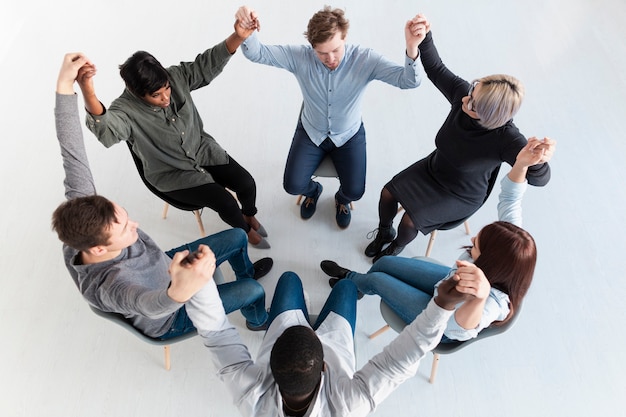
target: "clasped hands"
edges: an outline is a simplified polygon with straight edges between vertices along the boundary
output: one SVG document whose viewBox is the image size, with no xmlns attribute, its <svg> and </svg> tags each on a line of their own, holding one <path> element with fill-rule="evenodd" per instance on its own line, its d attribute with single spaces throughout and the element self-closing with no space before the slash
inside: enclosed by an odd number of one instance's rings
<svg viewBox="0 0 626 417">
<path fill-rule="evenodd" d="M 214 254 L 207 245 L 199 245 L 196 257 L 190 262 L 183 262 L 189 253 L 187 250 L 176 253 L 173 257 L 169 267 L 169 271 L 171 278 L 171 284 L 167 291 L 168 296 L 176 302 L 183 303 L 187 301 L 203 287 L 212 280 L 216 267 L 216 259 Z"/>
<path fill-rule="evenodd" d="M 477 299 L 481 300 L 487 298 L 489 295 L 491 287 L 482 270 L 472 263 L 466 261 L 456 260 L 457 268 L 453 276 L 441 282 L 437 289 L 438 293 L 435 299 L 436 304 L 447 310 L 454 310 L 457 305 L 471 299 Z"/>
</svg>

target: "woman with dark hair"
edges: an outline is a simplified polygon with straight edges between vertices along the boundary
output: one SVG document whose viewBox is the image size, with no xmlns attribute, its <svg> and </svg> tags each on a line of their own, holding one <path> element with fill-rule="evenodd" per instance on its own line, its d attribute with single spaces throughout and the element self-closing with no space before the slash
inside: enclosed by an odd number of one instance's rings
<svg viewBox="0 0 626 417">
<path fill-rule="evenodd" d="M 327 260 L 321 263 L 322 270 L 332 277 L 329 282 L 332 288 L 340 279 L 346 278 L 353 281 L 363 294 L 378 294 L 407 324 L 413 321 L 437 293 L 437 288 L 444 279 L 451 277 L 458 281 L 456 288 L 459 292 L 470 295 L 469 299 L 460 304 L 449 321 L 441 341 L 458 340 L 462 341 L 476 337 L 481 330 L 492 325 L 499 325 L 511 319 L 520 305 L 531 283 L 537 258 L 535 242 L 530 234 L 521 227 L 521 201 L 527 186 L 526 173 L 528 168 L 542 158 L 550 145 L 532 137 L 520 152 L 509 174 L 502 179 L 498 208 L 499 221 L 484 227 L 452 268 L 427 260 L 388 256 L 380 258 L 367 273 L 362 274 L 351 271 Z"/>
<path fill-rule="evenodd" d="M 425 27 L 426 36 L 419 46 L 421 61 L 427 76 L 450 104 L 450 112 L 435 138 L 436 149 L 427 156 L 411 165 L 394 176 L 382 189 L 378 206 L 379 222 L 374 232 L 375 238 L 365 249 L 365 255 L 373 258 L 374 262 L 383 256 L 398 255 L 420 232 L 425 235 L 448 223 L 455 222 L 461 223 L 480 208 L 488 196 L 493 184 L 491 180 L 504 161 L 512 166 L 519 151 L 528 142 L 512 121 L 521 105 L 524 95 L 524 87 L 520 81 L 509 75 L 497 74 L 484 77 L 468 82 L 450 71 L 442 61 L 435 46 L 430 28 L 430 23 L 424 15 L 418 15 L 415 20 L 416 27 Z M 529 184 L 535 186 L 544 186 L 550 180 L 550 169 L 548 162 L 553 151 L 553 146 L 546 149 L 545 158 L 528 168 L 526 176 Z M 392 224 L 398 212 L 398 204 L 405 209 L 398 226 L 397 236 Z M 545 145 L 554 145 L 546 137 Z"/>
<path fill-rule="evenodd" d="M 220 74 L 234 53 L 251 31 L 236 23 L 234 33 L 220 43 L 200 54 L 192 61 L 166 68 L 150 53 L 138 50 L 120 66 L 120 74 L 127 88 L 107 109 L 96 96 L 93 80 L 95 66 L 91 63 L 82 67 L 77 79 L 84 98 L 87 113 L 87 126 L 103 145 L 109 147 L 122 141 L 127 141 L 133 152 L 141 162 L 146 180 L 158 190 L 172 199 L 192 206 L 207 207 L 217 212 L 221 219 L 230 226 L 243 229 L 247 234 L 249 243 L 255 248 L 266 249 L 270 247 L 266 239 L 267 233 L 256 217 L 256 184 L 252 175 L 221 147 L 215 139 L 205 131 L 203 122 L 193 100 L 192 92 L 207 85 Z M 230 191 L 236 194 L 236 200 Z"/>
</svg>

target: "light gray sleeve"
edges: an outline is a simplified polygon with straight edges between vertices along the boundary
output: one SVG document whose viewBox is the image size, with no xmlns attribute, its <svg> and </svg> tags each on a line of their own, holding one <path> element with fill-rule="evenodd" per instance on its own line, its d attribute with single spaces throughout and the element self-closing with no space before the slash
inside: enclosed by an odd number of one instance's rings
<svg viewBox="0 0 626 417">
<path fill-rule="evenodd" d="M 438 344 L 448 321 L 454 311 L 441 308 L 432 299 L 424 311 L 395 338 L 382 352 L 371 358 L 365 366 L 355 373 L 353 379 L 342 382 L 348 386 L 341 387 L 342 395 L 353 415 L 364 415 L 370 412 L 396 389 L 403 382 L 416 374 L 421 359 Z"/>
<path fill-rule="evenodd" d="M 66 95 L 56 93 L 55 120 L 57 138 L 60 146 L 65 174 L 64 184 L 65 188 L 65 195 L 67 199 L 87 196 L 96 194 L 96 190 L 85 149 L 81 125 L 78 110 L 76 94 Z"/>
<path fill-rule="evenodd" d="M 522 226 L 522 202 L 523 196 L 527 188 L 527 182 L 519 183 L 513 182 L 506 174 L 501 181 L 501 191 L 499 195 L 499 202 L 497 207 L 499 220 L 509 222 L 520 227 Z"/>
</svg>

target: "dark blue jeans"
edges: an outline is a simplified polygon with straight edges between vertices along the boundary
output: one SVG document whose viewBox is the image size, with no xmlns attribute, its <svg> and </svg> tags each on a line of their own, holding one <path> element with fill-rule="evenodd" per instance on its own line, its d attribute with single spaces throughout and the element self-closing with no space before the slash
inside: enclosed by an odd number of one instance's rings
<svg viewBox="0 0 626 417">
<path fill-rule="evenodd" d="M 294 272 L 288 271 L 282 274 L 277 284 L 269 313 L 268 326 L 277 316 L 286 311 L 293 310 L 302 310 L 308 321 L 309 319 L 307 308 L 305 302 L 301 280 Z M 326 318 L 331 311 L 345 318 L 349 323 L 354 334 L 356 319 L 357 291 L 356 286 L 351 280 L 342 280 L 335 285 L 325 303 L 320 313 L 316 322 L 312 327 L 315 331 Z"/>
<path fill-rule="evenodd" d="M 294 135 L 285 168 L 283 185 L 286 192 L 293 195 L 303 195 L 307 197 L 314 197 L 317 190 L 316 184 L 311 178 L 314 172 L 326 155 L 330 156 L 337 171 L 340 185 L 336 198 L 339 203 L 346 205 L 361 198 L 365 191 L 366 165 L 366 137 L 363 123 L 357 132 L 350 140 L 340 147 L 336 147 L 328 137 L 318 147 L 311 141 L 301 122 L 299 121 Z"/>
<path fill-rule="evenodd" d="M 231 265 L 236 277 L 236 281 L 217 285 L 222 303 L 227 314 L 240 309 L 242 314 L 252 326 L 259 326 L 266 322 L 268 316 L 265 307 L 265 295 L 263 287 L 253 279 L 254 275 L 254 267 L 247 254 L 247 234 L 241 229 L 233 228 L 197 240 L 166 252 L 167 256 L 172 257 L 176 253 L 187 249 L 194 252 L 200 244 L 205 244 L 214 252 L 217 266 L 226 261 Z M 183 307 L 176 312 L 176 316 L 169 331 L 159 338 L 167 339 L 196 330 Z"/>
</svg>

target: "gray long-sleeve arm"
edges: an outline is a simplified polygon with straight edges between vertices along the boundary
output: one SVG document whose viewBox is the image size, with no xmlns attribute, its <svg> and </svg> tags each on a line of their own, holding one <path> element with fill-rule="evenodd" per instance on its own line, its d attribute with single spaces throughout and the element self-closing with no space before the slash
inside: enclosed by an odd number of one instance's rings
<svg viewBox="0 0 626 417">
<path fill-rule="evenodd" d="M 85 148 L 81 124 L 79 116 L 76 94 L 66 95 L 56 93 L 55 120 L 57 137 L 61 150 L 65 175 L 64 183 L 65 189 L 65 195 L 68 200 L 74 198 L 92 195 L 96 194 L 96 190 L 88 159 Z"/>
</svg>

